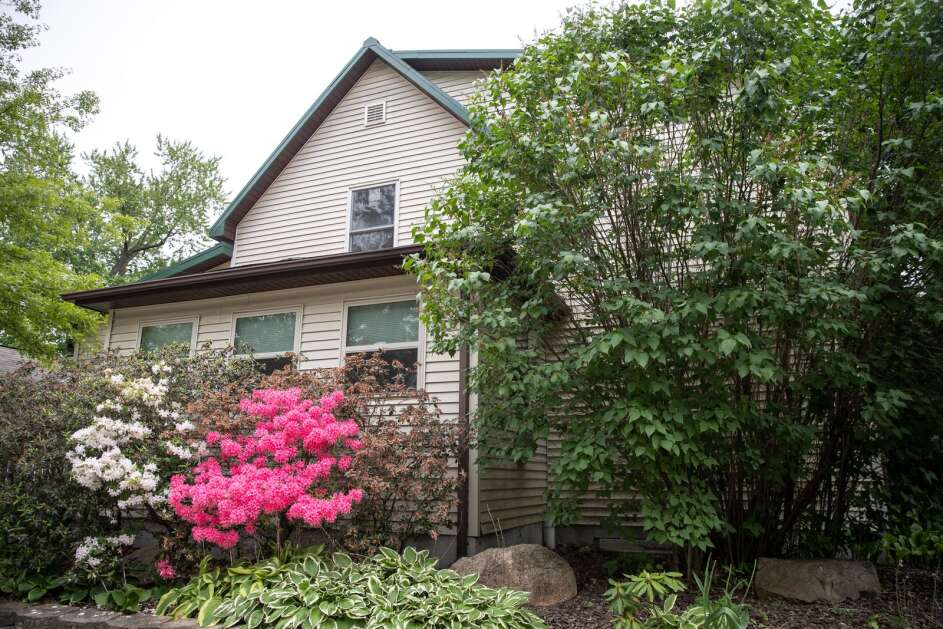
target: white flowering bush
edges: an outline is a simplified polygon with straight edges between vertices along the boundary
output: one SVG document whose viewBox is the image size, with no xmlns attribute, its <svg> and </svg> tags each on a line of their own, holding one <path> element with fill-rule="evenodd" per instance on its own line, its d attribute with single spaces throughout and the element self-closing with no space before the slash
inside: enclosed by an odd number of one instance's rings
<svg viewBox="0 0 943 629">
<path fill-rule="evenodd" d="M 85 579 L 89 581 L 112 581 L 115 576 L 123 573 L 122 561 L 132 548 L 135 541 L 135 536 L 131 534 L 120 534 L 113 536 L 86 537 L 76 548 L 73 572 L 80 574 Z"/>
<path fill-rule="evenodd" d="M 186 418 L 182 402 L 168 396 L 175 368 L 161 359 L 152 364 L 147 375 L 132 378 L 109 368 L 104 372 L 107 390 L 111 395 L 98 404 L 91 424 L 71 434 L 74 447 L 67 455 L 75 482 L 90 490 L 102 490 L 115 500 L 115 509 L 125 512 L 134 508 L 146 507 L 152 516 L 169 519 L 171 514 L 166 510 L 167 481 L 170 475 L 188 467 L 193 459 L 203 455 L 203 449 L 191 447 L 189 436 L 195 425 Z"/>
</svg>

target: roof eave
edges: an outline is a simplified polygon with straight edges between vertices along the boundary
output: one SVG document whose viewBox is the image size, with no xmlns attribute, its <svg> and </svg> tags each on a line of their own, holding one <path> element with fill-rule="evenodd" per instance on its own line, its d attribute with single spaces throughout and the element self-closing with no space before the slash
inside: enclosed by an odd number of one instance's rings
<svg viewBox="0 0 943 629">
<path fill-rule="evenodd" d="M 349 253 L 232 267 L 227 269 L 142 281 L 136 283 L 64 294 L 62 298 L 83 307 L 102 312 L 117 308 L 180 302 L 334 283 L 404 274 L 402 263 L 407 256 L 420 253 L 423 248 L 419 245 L 409 245 L 388 249 L 356 253 Z"/>
<path fill-rule="evenodd" d="M 521 49 L 469 49 L 465 50 L 397 50 L 392 52 L 398 57 L 417 70 L 422 71 L 449 70 L 472 71 L 487 71 L 508 68 L 521 53 Z"/>
<path fill-rule="evenodd" d="M 188 273 L 196 273 L 208 270 L 231 259 L 233 250 L 231 245 L 227 243 L 218 243 L 212 247 L 197 253 L 181 261 L 166 268 L 146 276 L 141 281 L 166 278 Z"/>
</svg>

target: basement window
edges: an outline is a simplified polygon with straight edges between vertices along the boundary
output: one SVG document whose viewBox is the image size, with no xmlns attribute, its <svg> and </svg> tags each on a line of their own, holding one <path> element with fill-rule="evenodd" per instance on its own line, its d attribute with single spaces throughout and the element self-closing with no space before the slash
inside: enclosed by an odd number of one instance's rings
<svg viewBox="0 0 943 629">
<path fill-rule="evenodd" d="M 396 222 L 398 210 L 398 183 L 394 182 L 370 187 L 354 188 L 350 190 L 348 230 L 348 251 L 353 253 L 391 248 L 396 245 Z"/>
</svg>

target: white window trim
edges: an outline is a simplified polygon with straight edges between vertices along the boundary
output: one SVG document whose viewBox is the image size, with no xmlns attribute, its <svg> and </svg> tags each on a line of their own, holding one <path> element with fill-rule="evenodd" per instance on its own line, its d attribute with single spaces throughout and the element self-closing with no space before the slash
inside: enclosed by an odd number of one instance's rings
<svg viewBox="0 0 943 629">
<path fill-rule="evenodd" d="M 364 105 L 363 124 L 364 127 L 368 127 L 377 126 L 385 123 L 387 118 L 387 100 L 382 100 L 370 102 Z M 382 105 L 382 118 L 378 121 L 368 124 L 367 115 L 369 108 L 377 105 Z"/>
<path fill-rule="evenodd" d="M 347 209 L 345 225 L 344 244 L 344 252 L 351 253 L 350 245 L 352 214 L 352 196 L 354 191 L 362 190 L 379 187 L 391 184 L 395 186 L 394 195 L 394 211 L 392 228 L 393 230 L 393 248 L 399 246 L 399 224 L 400 202 L 400 181 L 398 180 L 387 180 L 363 185 L 359 185 L 348 187 L 347 194 Z M 358 230 L 353 233 L 359 233 L 369 231 L 373 231 L 381 228 L 370 228 L 368 229 Z"/>
<path fill-rule="evenodd" d="M 344 300 L 342 309 L 340 355 L 340 364 L 344 363 L 347 353 L 370 353 L 390 349 L 407 349 L 417 347 L 417 389 L 423 389 L 425 384 L 425 369 L 426 341 L 424 327 L 420 319 L 416 342 L 389 343 L 370 345 L 360 345 L 348 346 L 346 341 L 348 320 L 348 311 L 351 306 L 358 306 L 405 301 L 415 301 L 419 307 L 419 299 L 415 293 L 405 293 L 380 297 Z"/>
<path fill-rule="evenodd" d="M 135 347 L 138 352 L 141 348 L 141 344 L 143 329 L 147 327 L 170 324 L 185 323 L 192 323 L 189 353 L 191 355 L 195 354 L 197 347 L 200 315 L 196 315 L 191 317 L 182 317 L 163 319 L 142 320 L 138 322 Z M 109 320 L 109 329 L 111 324 Z M 113 318 L 113 310 L 111 316 Z"/>
<path fill-rule="evenodd" d="M 257 359 L 264 359 L 282 356 L 286 353 L 300 354 L 301 336 L 303 309 L 302 305 L 291 306 L 247 311 L 234 312 L 231 321 L 229 343 L 230 347 L 235 347 L 236 325 L 238 319 L 243 318 L 263 315 L 289 313 L 295 313 L 295 326 L 293 342 L 293 346 L 291 350 L 280 352 L 266 352 L 251 354 L 234 354 L 235 356 L 246 357 L 248 356 Z"/>
</svg>

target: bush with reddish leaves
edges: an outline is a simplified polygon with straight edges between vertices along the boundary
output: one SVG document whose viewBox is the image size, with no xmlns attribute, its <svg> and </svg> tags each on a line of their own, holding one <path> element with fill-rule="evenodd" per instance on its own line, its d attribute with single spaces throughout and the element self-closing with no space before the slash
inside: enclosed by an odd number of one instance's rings
<svg viewBox="0 0 943 629">
<path fill-rule="evenodd" d="M 353 552 L 371 554 L 382 545 L 401 550 L 409 539 L 427 536 L 436 537 L 440 530 L 452 526 L 451 514 L 455 508 L 460 478 L 448 465 L 457 456 L 465 435 L 456 421 L 444 419 L 438 406 L 425 392 L 409 389 L 400 364 L 391 365 L 375 356 L 349 356 L 341 368 L 301 371 L 291 367 L 263 377 L 258 388 L 299 389 L 303 398 L 317 400 L 334 391 L 344 390 L 344 398 L 333 411 L 336 416 L 352 419 L 359 427 L 363 447 L 356 452 L 345 476 L 349 485 L 363 490 L 363 497 L 345 520 L 345 534 L 334 542 Z M 203 392 L 188 408 L 189 413 L 201 418 L 198 429 L 205 434 L 214 431 L 236 434 L 252 432 L 256 419 L 242 410 L 239 402 L 248 392 L 237 385 Z"/>
</svg>

